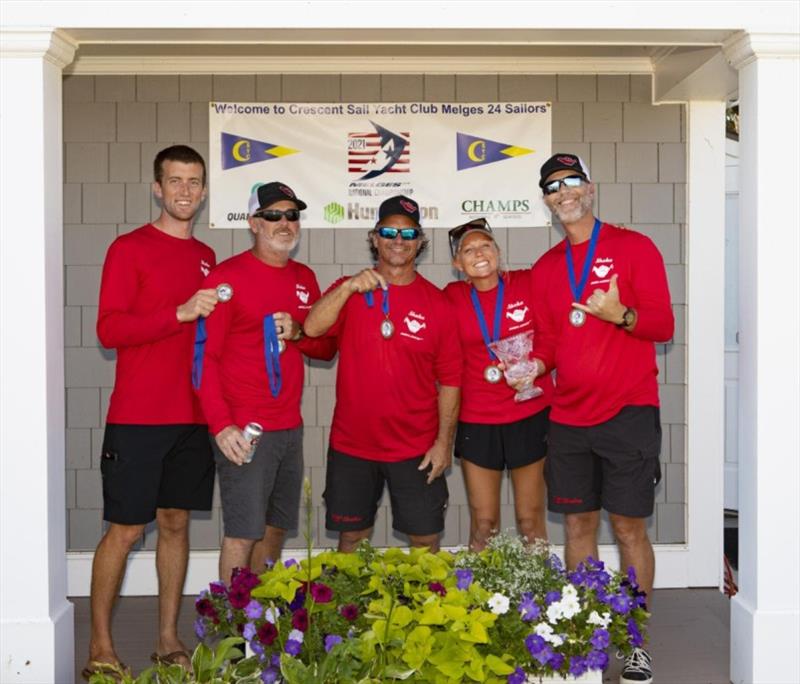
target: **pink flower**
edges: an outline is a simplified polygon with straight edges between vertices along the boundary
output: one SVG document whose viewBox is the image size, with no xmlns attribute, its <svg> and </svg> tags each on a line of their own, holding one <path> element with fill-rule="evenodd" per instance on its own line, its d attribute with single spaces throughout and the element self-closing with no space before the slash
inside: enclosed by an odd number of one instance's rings
<svg viewBox="0 0 800 684">
<path fill-rule="evenodd" d="M 257 633 L 259 641 L 266 646 L 270 646 L 275 640 L 278 634 L 276 627 L 271 622 L 266 622 L 260 626 Z"/>
<path fill-rule="evenodd" d="M 358 607 L 354 604 L 348 604 L 340 607 L 340 614 L 346 619 L 351 622 L 355 620 L 358 616 Z"/>
<path fill-rule="evenodd" d="M 245 588 L 249 591 L 251 590 L 260 584 L 259 578 L 248 568 L 236 568 L 233 570 L 231 583 L 232 587 L 240 586 Z"/>
<path fill-rule="evenodd" d="M 240 585 L 233 585 L 228 592 L 228 598 L 232 607 L 239 609 L 244 609 L 249 603 L 251 598 L 250 595 L 250 589 Z"/>
<path fill-rule="evenodd" d="M 320 583 L 312 583 L 310 588 L 311 594 L 315 602 L 320 603 L 327 603 L 332 600 L 333 594 L 331 588 L 324 584 Z"/>
<path fill-rule="evenodd" d="M 304 608 L 300 608 L 293 614 L 291 623 L 294 628 L 304 632 L 308 629 L 309 622 L 308 617 L 308 611 Z"/>
<path fill-rule="evenodd" d="M 428 586 L 429 590 L 440 595 L 441 596 L 445 596 L 447 592 L 446 588 L 442 584 L 438 582 L 430 582 Z"/>
<path fill-rule="evenodd" d="M 196 609 L 199 615 L 207 617 L 213 617 L 217 615 L 217 612 L 214 606 L 210 600 L 205 598 L 201 599 L 196 602 Z"/>
</svg>

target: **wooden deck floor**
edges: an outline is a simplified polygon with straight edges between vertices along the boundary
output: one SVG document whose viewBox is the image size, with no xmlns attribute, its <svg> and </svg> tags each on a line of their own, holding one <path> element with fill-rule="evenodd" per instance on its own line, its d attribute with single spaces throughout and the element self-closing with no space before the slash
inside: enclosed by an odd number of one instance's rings
<svg viewBox="0 0 800 684">
<path fill-rule="evenodd" d="M 729 684 L 729 600 L 715 589 L 695 589 L 691 590 L 656 590 L 650 627 L 651 646 L 656 684 Z M 114 621 L 114 634 L 119 656 L 137 672 L 149 666 L 149 654 L 153 651 L 157 622 L 157 606 L 155 597 L 128 597 L 120 599 Z M 89 615 L 88 598 L 71 599 L 75 605 L 76 682 L 82 681 L 79 674 L 87 659 L 89 632 Z M 194 619 L 194 597 L 186 596 L 181 616 L 181 634 L 187 644 L 195 645 L 192 623 Z M 617 684 L 621 662 L 612 657 L 611 665 L 604 675 L 604 682 Z"/>
</svg>

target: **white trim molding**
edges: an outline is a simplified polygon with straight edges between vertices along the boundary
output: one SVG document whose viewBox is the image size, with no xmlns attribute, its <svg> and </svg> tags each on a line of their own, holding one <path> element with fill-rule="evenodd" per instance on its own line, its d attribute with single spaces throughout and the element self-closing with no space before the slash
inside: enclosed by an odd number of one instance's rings
<svg viewBox="0 0 800 684">
<path fill-rule="evenodd" d="M 796 33 L 755 33 L 739 32 L 726 40 L 723 44 L 723 50 L 731 66 L 738 70 L 749 64 L 756 59 L 763 58 L 788 58 L 797 59 L 800 54 L 800 36 Z"/>
<path fill-rule="evenodd" d="M 4 58 L 41 58 L 59 68 L 63 68 L 72 63 L 79 43 L 66 33 L 53 28 L 23 29 L 10 27 L 0 29 L 0 54 Z"/>
</svg>

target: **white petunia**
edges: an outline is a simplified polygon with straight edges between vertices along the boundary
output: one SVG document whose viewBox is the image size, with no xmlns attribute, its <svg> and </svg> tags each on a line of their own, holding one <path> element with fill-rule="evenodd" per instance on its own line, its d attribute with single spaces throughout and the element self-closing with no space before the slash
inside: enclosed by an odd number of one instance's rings
<svg viewBox="0 0 800 684">
<path fill-rule="evenodd" d="M 265 609 L 264 615 L 264 619 L 272 624 L 276 623 L 280 615 L 280 611 L 278 608 L 274 608 L 270 607 Z"/>
<path fill-rule="evenodd" d="M 494 593 L 489 599 L 487 603 L 493 613 L 497 615 L 501 615 L 508 612 L 510 605 L 510 599 L 502 594 L 498 593 Z"/>
<path fill-rule="evenodd" d="M 576 599 L 578 595 L 577 591 L 574 585 L 568 584 L 563 587 L 562 592 L 562 599 L 571 598 Z"/>
<path fill-rule="evenodd" d="M 604 628 L 607 628 L 611 621 L 611 616 L 609 612 L 604 612 L 602 616 L 598 615 L 597 611 L 592 611 L 592 612 L 587 620 L 588 623 L 600 626 Z"/>
<path fill-rule="evenodd" d="M 288 640 L 293 640 L 302 643 L 304 640 L 304 636 L 303 632 L 297 629 L 292 629 L 288 636 Z"/>
<path fill-rule="evenodd" d="M 581 612 L 581 608 L 580 601 L 576 598 L 566 597 L 561 601 L 562 612 L 563 618 L 570 619 Z"/>
<path fill-rule="evenodd" d="M 540 622 L 535 626 L 534 631 L 537 635 L 548 641 L 553 634 L 553 630 L 552 626 L 544 622 Z"/>
<path fill-rule="evenodd" d="M 558 622 L 562 618 L 564 617 L 563 608 L 560 601 L 552 603 L 548 607 L 546 613 L 549 622 L 554 623 Z"/>
</svg>

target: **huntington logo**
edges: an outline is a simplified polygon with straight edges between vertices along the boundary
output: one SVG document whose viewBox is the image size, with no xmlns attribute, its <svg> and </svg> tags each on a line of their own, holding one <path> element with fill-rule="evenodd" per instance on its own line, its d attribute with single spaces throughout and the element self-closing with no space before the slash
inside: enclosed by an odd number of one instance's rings
<svg viewBox="0 0 800 684">
<path fill-rule="evenodd" d="M 323 216 L 324 220 L 332 224 L 336 224 L 344 219 L 345 211 L 344 207 L 342 205 L 335 202 L 331 202 L 323 208 Z"/>
</svg>

